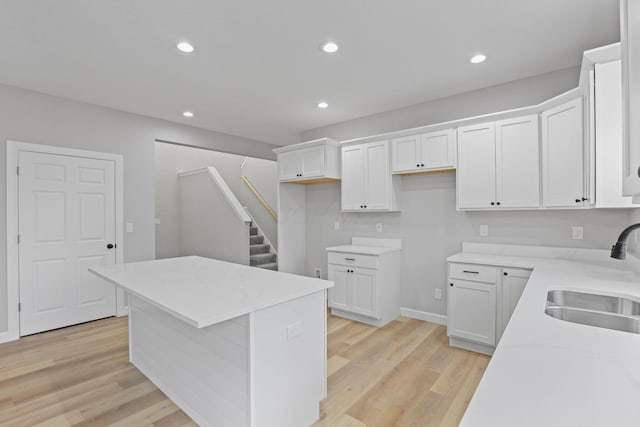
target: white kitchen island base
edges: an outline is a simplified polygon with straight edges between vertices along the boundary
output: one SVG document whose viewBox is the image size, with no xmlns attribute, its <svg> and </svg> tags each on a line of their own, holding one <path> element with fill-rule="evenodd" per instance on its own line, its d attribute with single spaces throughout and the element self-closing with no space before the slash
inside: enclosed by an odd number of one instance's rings
<svg viewBox="0 0 640 427">
<path fill-rule="evenodd" d="M 201 329 L 194 328 L 171 315 L 138 298 L 131 298 L 129 319 L 130 325 L 130 361 L 198 424 L 205 426 L 309 426 L 319 418 L 319 403 L 326 395 L 325 342 L 317 337 L 325 336 L 326 314 L 323 291 L 293 301 L 284 303 Z M 322 311 L 325 316 L 317 316 Z"/>
<path fill-rule="evenodd" d="M 129 291 L 129 342 L 131 362 L 199 425 L 206 426 L 291 427 L 309 426 L 319 419 L 319 403 L 326 395 L 326 290 L 333 283 L 325 281 L 196 257 L 180 258 L 92 268 L 94 273 Z"/>
</svg>

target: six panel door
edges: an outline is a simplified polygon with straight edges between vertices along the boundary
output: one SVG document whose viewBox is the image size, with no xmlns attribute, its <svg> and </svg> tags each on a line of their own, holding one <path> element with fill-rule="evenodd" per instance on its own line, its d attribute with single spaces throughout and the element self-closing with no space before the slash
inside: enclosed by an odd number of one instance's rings
<svg viewBox="0 0 640 427">
<path fill-rule="evenodd" d="M 20 334 L 25 335 L 115 315 L 116 311 L 116 291 L 114 286 L 88 272 L 88 267 L 115 263 L 115 247 L 110 249 L 106 245 L 115 243 L 115 166 L 113 161 L 20 151 L 19 156 L 19 263 L 21 312 L 20 317 Z"/>
</svg>

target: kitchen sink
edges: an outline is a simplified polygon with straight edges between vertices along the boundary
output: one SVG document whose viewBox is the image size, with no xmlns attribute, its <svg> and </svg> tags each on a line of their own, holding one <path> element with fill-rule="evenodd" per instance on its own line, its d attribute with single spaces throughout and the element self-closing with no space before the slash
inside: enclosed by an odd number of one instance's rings
<svg viewBox="0 0 640 427">
<path fill-rule="evenodd" d="M 616 296 L 595 294 L 563 290 L 553 290 L 548 292 L 545 313 L 554 318 L 569 322 L 633 333 L 640 334 L 640 302 L 635 299 Z"/>
<path fill-rule="evenodd" d="M 634 317 L 607 313 L 594 311 L 577 309 L 569 307 L 555 306 L 547 306 L 545 310 L 546 314 L 554 318 L 568 322 L 604 328 L 633 333 L 640 334 L 640 317 Z"/>
<path fill-rule="evenodd" d="M 563 290 L 553 290 L 548 292 L 547 301 L 547 306 L 560 306 L 618 314 L 636 316 L 640 316 L 640 302 L 629 298 L 615 296 L 594 294 Z"/>
</svg>

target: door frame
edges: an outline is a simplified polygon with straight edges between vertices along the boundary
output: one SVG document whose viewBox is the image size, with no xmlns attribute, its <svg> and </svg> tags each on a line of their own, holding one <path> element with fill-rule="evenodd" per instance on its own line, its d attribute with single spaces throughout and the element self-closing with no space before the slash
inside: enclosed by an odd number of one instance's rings
<svg viewBox="0 0 640 427">
<path fill-rule="evenodd" d="M 0 332 L 0 343 L 20 339 L 19 310 L 19 248 L 17 240 L 19 219 L 18 192 L 18 156 L 20 151 L 36 152 L 38 153 L 98 159 L 114 162 L 115 193 L 115 236 L 117 244 L 116 253 L 116 264 L 123 263 L 124 246 L 123 221 L 123 156 L 118 154 L 105 153 L 54 146 L 36 144 L 7 140 L 6 145 L 6 223 L 7 283 L 7 307 L 8 327 L 6 332 Z M 120 289 L 116 290 L 116 316 L 122 316 L 128 314 L 128 310 L 125 304 L 125 293 Z"/>
</svg>

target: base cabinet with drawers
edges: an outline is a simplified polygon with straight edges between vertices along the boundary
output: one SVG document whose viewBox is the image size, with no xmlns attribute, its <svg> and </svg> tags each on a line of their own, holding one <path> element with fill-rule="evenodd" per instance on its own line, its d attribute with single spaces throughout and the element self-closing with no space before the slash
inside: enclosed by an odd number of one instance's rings
<svg viewBox="0 0 640 427">
<path fill-rule="evenodd" d="M 392 250 L 382 253 L 373 249 L 373 253 L 347 252 L 350 246 L 328 248 L 328 280 L 334 281 L 335 286 L 328 291 L 328 304 L 334 315 L 377 326 L 383 326 L 400 315 L 399 297 L 400 283 L 400 249 Z"/>
<path fill-rule="evenodd" d="M 492 354 L 507 325 L 530 276 L 531 270 L 485 265 L 454 263 L 449 263 L 448 304 L 448 316 L 447 333 L 450 341 L 450 345 L 486 354 Z"/>
</svg>

